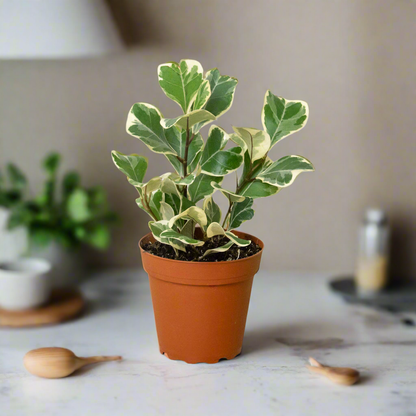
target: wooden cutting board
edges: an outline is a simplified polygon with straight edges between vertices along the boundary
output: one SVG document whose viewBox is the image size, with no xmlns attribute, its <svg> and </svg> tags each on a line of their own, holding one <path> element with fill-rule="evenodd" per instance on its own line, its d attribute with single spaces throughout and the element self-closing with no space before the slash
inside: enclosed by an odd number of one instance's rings
<svg viewBox="0 0 416 416">
<path fill-rule="evenodd" d="M 85 300 L 78 289 L 55 289 L 52 293 L 50 302 L 42 307 L 23 311 L 13 311 L 0 309 L 0 327 L 29 327 L 56 324 L 76 317 L 80 315 L 84 309 L 85 305 Z"/>
</svg>

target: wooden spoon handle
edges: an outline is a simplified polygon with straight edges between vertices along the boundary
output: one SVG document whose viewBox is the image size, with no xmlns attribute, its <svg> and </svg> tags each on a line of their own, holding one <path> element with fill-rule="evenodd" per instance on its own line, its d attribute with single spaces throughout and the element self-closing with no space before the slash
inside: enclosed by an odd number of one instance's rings
<svg viewBox="0 0 416 416">
<path fill-rule="evenodd" d="M 91 357 L 80 357 L 78 358 L 82 361 L 82 365 L 92 364 L 95 363 L 109 361 L 117 361 L 122 359 L 122 357 L 120 356 L 95 356 Z"/>
<path fill-rule="evenodd" d="M 309 365 L 305 366 L 311 371 L 316 373 L 326 375 L 328 370 L 324 367 L 318 367 Z"/>
</svg>

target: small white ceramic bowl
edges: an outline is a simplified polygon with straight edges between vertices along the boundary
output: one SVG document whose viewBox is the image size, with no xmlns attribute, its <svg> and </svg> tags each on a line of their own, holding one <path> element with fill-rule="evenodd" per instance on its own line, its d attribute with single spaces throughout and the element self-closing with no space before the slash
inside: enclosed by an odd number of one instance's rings
<svg viewBox="0 0 416 416">
<path fill-rule="evenodd" d="M 0 308 L 11 310 L 23 310 L 33 308 L 40 306 L 48 301 L 51 293 L 51 280 L 49 274 L 51 267 L 50 263 L 43 259 L 29 258 L 22 258 L 17 260 L 4 262 L 0 263 Z"/>
</svg>

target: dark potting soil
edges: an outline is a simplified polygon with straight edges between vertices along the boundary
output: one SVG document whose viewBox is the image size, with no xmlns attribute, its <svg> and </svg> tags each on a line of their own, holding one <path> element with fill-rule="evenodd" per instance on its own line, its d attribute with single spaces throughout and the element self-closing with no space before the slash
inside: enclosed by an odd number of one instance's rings
<svg viewBox="0 0 416 416">
<path fill-rule="evenodd" d="M 253 242 L 249 245 L 245 247 L 240 247 L 234 244 L 230 249 L 225 252 L 215 252 L 201 259 L 201 257 L 207 250 L 220 247 L 226 244 L 230 240 L 223 236 L 214 236 L 206 241 L 204 245 L 199 247 L 191 246 L 186 247 L 187 252 L 179 251 L 177 257 L 173 248 L 169 245 L 161 243 L 157 241 L 153 243 L 150 242 L 143 244 L 142 248 L 146 251 L 154 255 L 165 258 L 170 259 L 185 261 L 214 262 L 229 261 L 241 259 L 252 256 L 260 251 L 261 247 Z"/>
</svg>

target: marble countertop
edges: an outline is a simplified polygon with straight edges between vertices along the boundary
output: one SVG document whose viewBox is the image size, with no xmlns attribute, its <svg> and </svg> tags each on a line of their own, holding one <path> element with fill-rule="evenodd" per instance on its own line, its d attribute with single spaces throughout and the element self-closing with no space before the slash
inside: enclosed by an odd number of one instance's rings
<svg viewBox="0 0 416 416">
<path fill-rule="evenodd" d="M 225 415 L 229 416 L 260 415 L 308 416 L 319 415 L 416 416 L 416 329 L 402 325 L 398 317 L 387 313 L 345 304 L 331 293 L 325 284 L 329 276 L 304 273 L 274 273 L 260 272 L 255 278 L 242 355 L 233 360 L 221 362 L 213 365 L 203 364 L 192 365 L 170 360 L 159 354 L 148 283 L 144 273 L 132 270 L 117 270 L 96 275 L 82 287 L 90 302 L 90 308 L 83 318 L 60 325 L 35 329 L 0 329 L 0 415 L 5 416 L 59 415 L 64 416 L 97 415 L 101 416 L 158 415 Z M 47 346 L 59 346 L 71 349 L 79 356 L 121 354 L 125 360 L 88 367 L 65 379 L 51 380 L 36 378 L 25 371 L 21 360 L 28 350 Z M 362 380 L 358 385 L 346 387 L 335 385 L 315 374 L 309 373 L 305 366 L 309 355 L 329 365 L 356 367 L 362 374 Z"/>
</svg>

